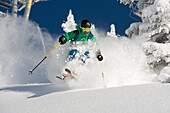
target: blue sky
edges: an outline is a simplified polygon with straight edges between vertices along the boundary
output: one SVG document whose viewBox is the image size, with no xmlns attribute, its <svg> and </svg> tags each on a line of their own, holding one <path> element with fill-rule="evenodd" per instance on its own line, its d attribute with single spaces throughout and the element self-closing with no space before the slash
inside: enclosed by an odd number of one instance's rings
<svg viewBox="0 0 170 113">
<path fill-rule="evenodd" d="M 119 3 L 119 1 L 115 0 L 104 0 L 106 1 L 100 0 L 84 0 L 86 1 L 78 0 L 59 0 L 61 1 L 55 0 L 50 0 L 46 2 L 39 2 L 32 6 L 31 14 L 30 16 L 30 20 L 34 21 L 40 25 L 40 27 L 46 28 L 51 34 L 61 34 L 65 32 L 61 29 L 61 25 L 66 19 L 70 9 L 71 9 L 75 18 L 76 23 L 80 24 L 81 20 L 86 19 L 90 20 L 94 25 L 95 23 L 96 28 L 99 28 L 105 30 L 106 32 L 109 31 L 110 27 L 111 24 L 115 24 L 116 29 L 116 33 L 121 35 L 125 35 L 125 31 L 130 25 L 130 23 L 136 22 L 135 20 L 129 17 L 130 10 L 128 6 L 129 5 L 124 5 Z M 22 15 L 24 13 L 22 12 L 18 14 Z"/>
</svg>

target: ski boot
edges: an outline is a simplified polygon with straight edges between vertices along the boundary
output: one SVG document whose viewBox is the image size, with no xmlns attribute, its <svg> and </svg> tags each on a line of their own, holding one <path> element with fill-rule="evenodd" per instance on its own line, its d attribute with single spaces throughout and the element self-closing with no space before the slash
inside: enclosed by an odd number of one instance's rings
<svg viewBox="0 0 170 113">
<path fill-rule="evenodd" d="M 60 76 L 57 76 L 55 77 L 61 80 L 65 80 L 65 78 L 67 78 L 78 79 L 76 78 L 77 74 L 77 73 L 73 71 L 72 73 L 69 69 L 66 68 L 64 73 Z"/>
<path fill-rule="evenodd" d="M 65 71 L 61 76 L 57 76 L 55 77 L 61 80 L 66 80 L 64 79 L 68 77 L 71 76 L 71 71 L 69 69 L 65 69 Z"/>
</svg>

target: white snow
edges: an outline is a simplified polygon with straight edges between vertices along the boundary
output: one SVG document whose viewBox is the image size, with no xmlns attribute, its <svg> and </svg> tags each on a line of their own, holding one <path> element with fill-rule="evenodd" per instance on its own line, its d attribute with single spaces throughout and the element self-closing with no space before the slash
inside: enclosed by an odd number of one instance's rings
<svg viewBox="0 0 170 113">
<path fill-rule="evenodd" d="M 133 86 L 118 87 L 108 88 L 80 90 L 69 90 L 48 84 L 43 84 L 41 85 L 28 85 L 12 86 L 4 87 L 0 88 L 0 112 L 3 113 L 68 113 L 66 112 L 73 113 L 129 113 L 169 113 L 170 107 L 169 109 L 170 101 L 170 84 L 149 84 Z"/>
<path fill-rule="evenodd" d="M 122 3 L 126 5 L 134 2 L 135 1 L 140 1 L 138 0 L 120 0 L 120 3 Z"/>
<path fill-rule="evenodd" d="M 41 38 L 41 35 L 38 30 L 36 25 L 34 23 L 30 22 L 26 23 L 24 19 L 20 17 L 16 19 L 12 18 L 11 16 L 7 16 L 0 21 L 0 35 L 1 39 L 0 44 L 0 53 L 1 51 L 0 60 L 0 84 L 12 84 L 29 83 L 33 83 L 38 81 L 41 82 L 47 82 L 46 75 L 42 74 L 45 73 L 44 66 L 46 65 L 42 64 L 42 65 L 39 69 L 39 73 L 38 71 L 34 73 L 34 76 L 26 76 L 28 75 L 28 71 L 40 61 L 44 56 L 44 49 Z M 49 52 L 49 46 L 51 50 L 52 39 L 50 35 L 44 31 L 43 34 L 45 42 L 45 46 Z"/>
</svg>

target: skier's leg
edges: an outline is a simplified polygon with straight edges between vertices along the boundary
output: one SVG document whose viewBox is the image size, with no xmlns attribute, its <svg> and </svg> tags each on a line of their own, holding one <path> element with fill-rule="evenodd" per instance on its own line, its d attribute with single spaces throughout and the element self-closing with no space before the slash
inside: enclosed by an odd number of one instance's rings
<svg viewBox="0 0 170 113">
<path fill-rule="evenodd" d="M 66 60 L 67 62 L 67 64 L 72 63 L 70 61 L 74 60 L 76 57 L 77 53 L 79 53 L 76 49 L 72 49 L 69 53 Z M 64 70 L 61 76 L 59 77 L 62 78 L 63 81 L 64 79 L 70 77 L 71 75 L 72 74 L 67 71 L 68 69 L 67 68 L 71 69 L 69 67 L 71 66 L 68 65 L 67 66 Z"/>
<path fill-rule="evenodd" d="M 86 63 L 86 59 L 90 58 L 89 55 L 89 51 L 87 51 L 84 53 L 85 54 L 80 56 L 80 60 L 84 63 Z"/>
<path fill-rule="evenodd" d="M 89 55 L 89 51 L 87 51 L 83 54 L 85 55 L 86 59 L 90 58 Z"/>
<path fill-rule="evenodd" d="M 68 62 L 71 61 L 76 58 L 76 54 L 79 52 L 75 49 L 74 49 L 70 51 L 68 56 L 67 59 Z"/>
<path fill-rule="evenodd" d="M 65 69 L 63 73 L 59 76 L 56 76 L 56 78 L 58 78 L 62 80 L 63 80 L 68 77 L 71 76 L 71 73 L 69 72 Z"/>
</svg>

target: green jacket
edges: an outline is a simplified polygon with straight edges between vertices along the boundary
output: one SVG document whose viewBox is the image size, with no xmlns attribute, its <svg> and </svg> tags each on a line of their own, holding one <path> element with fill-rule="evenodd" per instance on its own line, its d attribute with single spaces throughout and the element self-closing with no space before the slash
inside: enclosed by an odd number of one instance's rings
<svg viewBox="0 0 170 113">
<path fill-rule="evenodd" d="M 90 33 L 90 31 L 88 34 L 84 34 L 81 29 L 79 24 L 78 26 L 77 24 L 76 28 L 78 31 L 79 32 L 77 40 L 75 40 L 75 42 L 82 41 L 88 41 Z M 75 31 L 70 31 L 72 32 L 69 32 L 65 34 L 62 35 L 65 36 L 67 40 L 68 41 L 74 39 L 75 39 L 76 35 L 75 37 L 76 33 Z M 93 35 L 91 39 L 91 40 L 98 44 L 97 40 L 96 39 Z"/>
</svg>

